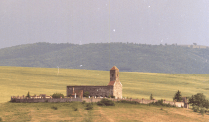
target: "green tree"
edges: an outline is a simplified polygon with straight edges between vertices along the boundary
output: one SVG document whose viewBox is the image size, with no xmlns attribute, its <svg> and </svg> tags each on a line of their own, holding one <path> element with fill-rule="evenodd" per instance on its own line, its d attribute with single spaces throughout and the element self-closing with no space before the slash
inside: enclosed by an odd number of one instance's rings
<svg viewBox="0 0 209 122">
<path fill-rule="evenodd" d="M 192 95 L 189 99 L 189 104 L 191 104 L 193 106 L 204 107 L 208 108 L 209 104 L 208 100 L 206 100 L 206 96 L 204 95 L 202 94 L 204 93 L 197 93 L 196 95 Z"/>
<path fill-rule="evenodd" d="M 173 100 L 176 100 L 177 102 L 181 102 L 182 100 L 181 92 L 178 90 L 174 96 Z"/>
<path fill-rule="evenodd" d="M 88 97 L 90 93 L 87 91 L 85 93 L 84 91 L 83 97 Z"/>
<path fill-rule="evenodd" d="M 52 96 L 52 98 L 60 98 L 60 97 L 64 98 L 64 95 L 60 93 L 54 93 Z"/>
<path fill-rule="evenodd" d="M 28 92 L 28 93 L 26 97 L 31 98 L 29 91 Z"/>
<path fill-rule="evenodd" d="M 153 100 L 153 95 L 151 93 L 150 98 L 150 100 Z"/>
</svg>

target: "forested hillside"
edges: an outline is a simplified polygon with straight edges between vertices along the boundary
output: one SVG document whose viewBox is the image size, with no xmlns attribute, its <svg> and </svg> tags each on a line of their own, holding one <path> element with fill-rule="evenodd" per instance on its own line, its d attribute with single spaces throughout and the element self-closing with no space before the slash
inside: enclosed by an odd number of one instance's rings
<svg viewBox="0 0 209 122">
<path fill-rule="evenodd" d="M 209 74 L 209 49 L 194 48 L 186 47 L 175 45 L 148 45 L 144 44 L 122 43 L 103 43 L 91 44 L 79 45 L 64 43 L 66 44 L 36 43 L 34 44 L 29 44 L 23 45 L 0 49 L 0 66 L 10 66 L 33 67 L 39 67 L 56 68 L 57 66 L 61 68 L 77 69 L 100 70 L 109 70 L 115 64 L 121 71 L 132 72 L 140 72 L 163 73 L 174 73 L 181 74 L 179 73 L 190 74 Z"/>
</svg>

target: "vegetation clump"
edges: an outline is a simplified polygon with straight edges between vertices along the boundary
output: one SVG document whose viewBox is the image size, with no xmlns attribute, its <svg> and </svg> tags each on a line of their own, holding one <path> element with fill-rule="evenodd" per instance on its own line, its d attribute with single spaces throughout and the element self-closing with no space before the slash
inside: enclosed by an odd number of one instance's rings
<svg viewBox="0 0 209 122">
<path fill-rule="evenodd" d="M 26 97 L 31 98 L 29 91 L 28 90 L 28 95 L 27 93 Z"/>
<path fill-rule="evenodd" d="M 171 107 L 177 107 L 175 105 L 167 104 L 163 103 L 163 99 L 159 100 L 157 102 L 153 102 L 148 104 L 149 106 L 152 105 L 160 106 Z"/>
<path fill-rule="evenodd" d="M 195 112 L 200 112 L 204 117 L 204 113 L 208 112 L 206 111 L 208 110 L 205 110 L 209 108 L 209 102 L 207 99 L 206 101 L 206 96 L 202 93 L 197 93 L 196 95 L 192 95 L 189 99 L 189 104 L 193 105 L 192 106 L 192 110 Z M 198 109 L 201 108 L 200 110 Z"/>
<path fill-rule="evenodd" d="M 88 97 L 90 93 L 87 91 L 85 93 L 84 91 L 83 97 Z"/>
<path fill-rule="evenodd" d="M 115 96 L 111 95 L 109 95 L 108 98 L 115 98 Z"/>
<path fill-rule="evenodd" d="M 117 101 L 117 103 L 123 103 L 136 104 L 140 104 L 140 103 L 136 101 L 132 101 L 120 100 L 121 101 Z"/>
<path fill-rule="evenodd" d="M 58 109 L 58 108 L 54 106 L 52 107 L 50 108 L 56 110 Z"/>
<path fill-rule="evenodd" d="M 190 104 L 194 107 L 195 106 L 209 108 L 209 102 L 207 99 L 206 101 L 206 96 L 202 94 L 204 93 L 197 93 L 196 95 L 192 95 L 189 99 L 189 104 Z"/>
<path fill-rule="evenodd" d="M 64 95 L 60 93 L 54 93 L 52 96 L 52 98 L 62 98 L 60 97 L 64 98 Z"/>
<path fill-rule="evenodd" d="M 89 102 L 86 106 L 86 110 L 92 110 L 93 109 L 93 105 L 90 103 Z"/>
<path fill-rule="evenodd" d="M 77 107 L 73 107 L 73 110 L 76 111 L 79 109 Z"/>
<path fill-rule="evenodd" d="M 182 100 L 181 92 L 178 90 L 174 96 L 173 100 L 178 101 L 176 102 L 181 102 Z"/>
<path fill-rule="evenodd" d="M 82 101 L 82 104 L 85 104 L 86 102 L 87 101 Z"/>
<path fill-rule="evenodd" d="M 103 98 L 101 101 L 97 102 L 97 105 L 102 106 L 115 106 L 115 103 L 111 100 L 110 100 Z"/>
</svg>

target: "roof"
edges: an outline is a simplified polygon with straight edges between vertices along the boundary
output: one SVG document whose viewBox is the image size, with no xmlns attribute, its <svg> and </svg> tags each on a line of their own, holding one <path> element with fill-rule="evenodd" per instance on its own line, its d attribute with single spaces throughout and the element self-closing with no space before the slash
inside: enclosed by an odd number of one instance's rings
<svg viewBox="0 0 209 122">
<path fill-rule="evenodd" d="M 119 69 L 115 66 L 114 66 L 109 70 L 117 70 Z"/>
<path fill-rule="evenodd" d="M 108 85 L 112 85 L 113 86 L 115 82 L 116 81 L 110 81 Z"/>
</svg>

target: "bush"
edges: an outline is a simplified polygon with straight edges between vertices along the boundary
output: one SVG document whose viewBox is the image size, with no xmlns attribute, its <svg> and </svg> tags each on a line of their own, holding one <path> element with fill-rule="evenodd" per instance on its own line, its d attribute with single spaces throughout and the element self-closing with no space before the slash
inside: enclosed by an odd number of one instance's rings
<svg viewBox="0 0 209 122">
<path fill-rule="evenodd" d="M 52 107 L 50 108 L 56 110 L 58 109 L 58 108 L 54 106 Z"/>
<path fill-rule="evenodd" d="M 115 98 L 115 96 L 111 96 L 111 98 Z"/>
<path fill-rule="evenodd" d="M 76 111 L 79 109 L 75 107 L 74 108 L 73 106 L 73 110 Z"/>
<path fill-rule="evenodd" d="M 103 98 L 101 101 L 97 102 L 97 105 L 102 106 L 115 106 L 115 103 L 113 101 Z"/>
<path fill-rule="evenodd" d="M 60 98 L 60 97 L 64 98 L 64 95 L 60 93 L 54 93 L 52 96 L 52 98 Z"/>
<path fill-rule="evenodd" d="M 90 103 L 89 102 L 86 106 L 86 110 L 92 110 L 93 108 L 92 104 Z"/>
<path fill-rule="evenodd" d="M 149 105 L 163 106 L 168 107 L 177 107 L 174 105 L 169 104 L 165 104 L 164 105 L 163 100 L 162 98 L 161 100 L 159 100 L 156 102 L 149 103 Z"/>
<path fill-rule="evenodd" d="M 87 101 L 82 101 L 82 104 L 85 104 L 86 102 Z"/>
<path fill-rule="evenodd" d="M 198 112 L 199 111 L 199 107 L 197 106 L 193 106 L 192 110 L 195 112 Z"/>
<path fill-rule="evenodd" d="M 133 101 L 132 101 L 121 100 L 117 102 L 119 103 L 123 103 L 136 104 L 141 104 L 139 102 Z"/>
<path fill-rule="evenodd" d="M 0 116 L 0 121 L 3 121 L 1 117 Z"/>
<path fill-rule="evenodd" d="M 90 93 L 87 91 L 85 93 L 84 91 L 83 97 L 88 97 Z"/>
</svg>

